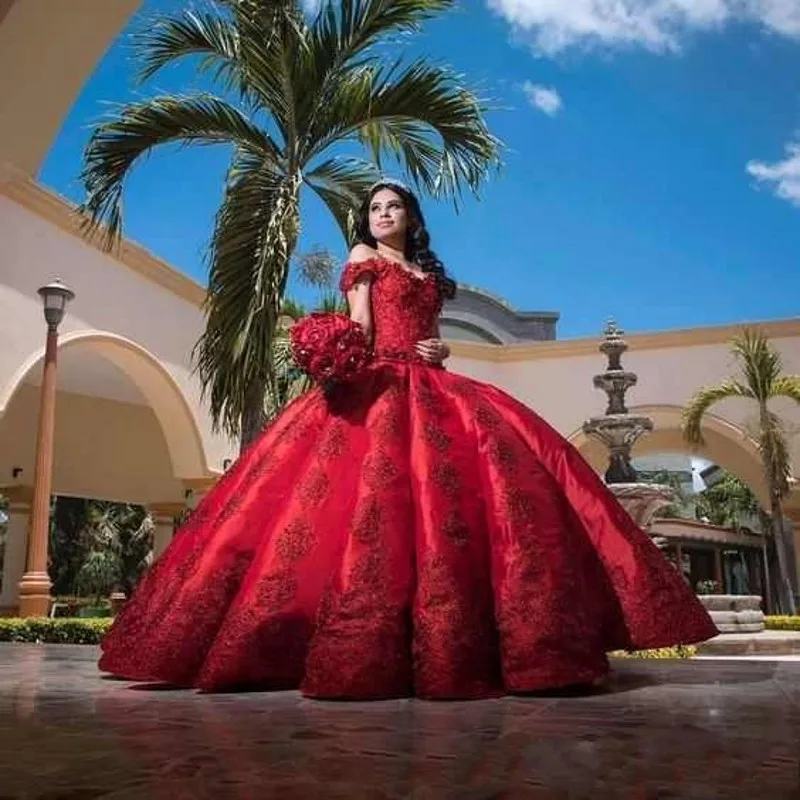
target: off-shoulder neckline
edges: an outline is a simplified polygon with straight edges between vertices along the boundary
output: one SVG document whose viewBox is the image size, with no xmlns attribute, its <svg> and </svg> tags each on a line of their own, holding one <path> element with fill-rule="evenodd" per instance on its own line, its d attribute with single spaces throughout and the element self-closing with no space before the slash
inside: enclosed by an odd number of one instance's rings
<svg viewBox="0 0 800 800">
<path fill-rule="evenodd" d="M 356 266 L 368 264 L 375 262 L 393 267 L 409 276 L 413 280 L 423 283 L 429 279 L 432 275 L 430 272 L 419 275 L 414 271 L 408 269 L 396 261 L 379 255 L 375 255 L 361 261 L 348 261 L 346 266 Z"/>
</svg>

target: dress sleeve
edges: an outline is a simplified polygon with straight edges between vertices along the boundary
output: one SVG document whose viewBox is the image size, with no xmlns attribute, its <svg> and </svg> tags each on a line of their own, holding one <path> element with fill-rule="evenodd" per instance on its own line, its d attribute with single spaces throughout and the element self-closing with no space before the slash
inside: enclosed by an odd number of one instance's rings
<svg viewBox="0 0 800 800">
<path fill-rule="evenodd" d="M 363 279 L 366 275 L 370 275 L 374 278 L 379 277 L 383 272 L 386 266 L 378 259 L 367 259 L 367 260 L 356 262 L 348 262 L 345 266 L 340 281 L 340 289 L 342 293 L 346 293 L 359 281 Z"/>
</svg>

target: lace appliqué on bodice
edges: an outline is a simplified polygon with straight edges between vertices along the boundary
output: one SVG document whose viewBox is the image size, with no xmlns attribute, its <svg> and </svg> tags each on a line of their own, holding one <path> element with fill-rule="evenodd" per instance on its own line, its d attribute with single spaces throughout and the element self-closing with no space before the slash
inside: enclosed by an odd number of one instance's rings
<svg viewBox="0 0 800 800">
<path fill-rule="evenodd" d="M 376 358 L 417 361 L 414 345 L 419 341 L 436 336 L 438 318 L 442 305 L 441 297 L 435 277 L 429 274 L 424 277 L 418 277 L 394 262 L 379 257 L 360 262 L 349 262 L 345 267 L 339 286 L 344 294 L 367 275 L 372 276 L 371 293 L 371 304 L 374 336 L 373 343 Z"/>
</svg>

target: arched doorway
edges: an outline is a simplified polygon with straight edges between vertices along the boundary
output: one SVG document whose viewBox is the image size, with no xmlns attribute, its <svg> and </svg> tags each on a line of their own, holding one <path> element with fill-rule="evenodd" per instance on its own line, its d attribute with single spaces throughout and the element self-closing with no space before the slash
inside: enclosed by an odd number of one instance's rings
<svg viewBox="0 0 800 800">
<path fill-rule="evenodd" d="M 53 494 L 149 506 L 153 511 L 163 539 L 171 534 L 171 519 L 183 505 L 188 488 L 213 483 L 197 423 L 183 393 L 164 365 L 143 347 L 118 335 L 96 330 L 67 334 L 60 343 L 53 482 Z M 24 563 L 34 467 L 39 398 L 39 378 L 43 354 L 40 350 L 25 360 L 0 398 L 0 475 L 6 476 L 0 490 L 9 500 L 9 528 L 4 555 L 0 608 L 13 608 Z"/>
</svg>

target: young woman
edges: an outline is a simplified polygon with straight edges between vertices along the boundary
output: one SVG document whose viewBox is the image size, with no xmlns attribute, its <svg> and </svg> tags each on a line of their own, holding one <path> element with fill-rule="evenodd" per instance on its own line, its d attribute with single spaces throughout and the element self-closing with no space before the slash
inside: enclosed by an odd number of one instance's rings
<svg viewBox="0 0 800 800">
<path fill-rule="evenodd" d="M 209 493 L 138 587 L 104 641 L 100 669 L 131 679 L 213 690 L 299 688 L 307 696 L 321 698 L 473 698 L 591 684 L 607 675 L 606 651 L 696 642 L 715 636 L 716 628 L 683 579 L 635 524 L 576 450 L 532 411 L 498 389 L 443 370 L 449 349 L 439 336 L 437 320 L 444 298 L 453 296 L 456 286 L 432 251 L 417 199 L 399 183 L 381 182 L 371 189 L 360 213 L 359 237 L 341 280 L 353 318 L 369 335 L 374 356 L 359 380 L 315 390 L 291 404 Z"/>
</svg>

